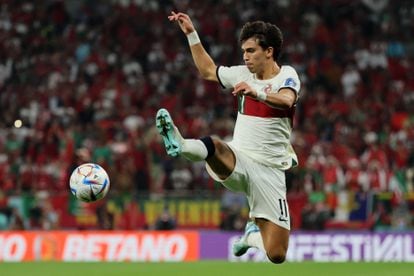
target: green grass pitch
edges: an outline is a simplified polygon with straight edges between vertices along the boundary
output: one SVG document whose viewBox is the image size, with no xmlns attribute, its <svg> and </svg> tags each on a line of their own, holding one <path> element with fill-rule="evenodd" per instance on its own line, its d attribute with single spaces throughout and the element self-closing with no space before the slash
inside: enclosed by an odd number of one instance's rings
<svg viewBox="0 0 414 276">
<path fill-rule="evenodd" d="M 183 263 L 70 263 L 48 262 L 10 263 L 0 263 L 0 275 L 15 276 L 47 276 L 51 275 L 62 276 L 133 276 L 143 275 L 156 276 L 161 275 L 176 276 L 211 276 L 216 275 L 233 276 L 253 276 L 282 275 L 287 276 L 291 275 L 306 276 L 373 276 L 409 276 L 414 275 L 414 263 L 314 263 L 310 262 L 298 263 L 287 263 L 280 265 L 275 265 L 268 263 L 235 263 L 223 261 L 199 261 L 201 262 Z"/>
</svg>

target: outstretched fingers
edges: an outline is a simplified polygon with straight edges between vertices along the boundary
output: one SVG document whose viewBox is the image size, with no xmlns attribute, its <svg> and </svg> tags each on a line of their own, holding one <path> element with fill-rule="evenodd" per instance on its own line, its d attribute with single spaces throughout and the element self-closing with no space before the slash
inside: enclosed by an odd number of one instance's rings
<svg viewBox="0 0 414 276">
<path fill-rule="evenodd" d="M 170 21 L 174 21 L 178 20 L 178 17 L 177 12 L 176 14 L 173 10 L 171 13 L 172 14 L 168 16 L 168 18 Z"/>
<path fill-rule="evenodd" d="M 168 18 L 171 22 L 178 22 L 179 25 L 182 31 L 186 34 L 188 34 L 194 31 L 195 30 L 190 18 L 191 17 L 186 14 L 181 12 L 176 12 L 172 11 Z"/>
<path fill-rule="evenodd" d="M 171 15 L 168 16 L 168 19 L 171 21 L 176 21 L 185 19 L 186 20 L 190 20 L 189 16 L 187 14 L 180 12 L 177 13 L 173 11 L 172 10 Z"/>
</svg>

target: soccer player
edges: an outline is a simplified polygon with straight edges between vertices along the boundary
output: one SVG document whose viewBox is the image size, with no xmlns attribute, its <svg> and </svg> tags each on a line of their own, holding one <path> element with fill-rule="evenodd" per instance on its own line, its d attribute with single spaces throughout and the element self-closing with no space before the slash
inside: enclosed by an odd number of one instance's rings
<svg viewBox="0 0 414 276">
<path fill-rule="evenodd" d="M 296 71 L 289 65 L 280 66 L 277 61 L 281 50 L 283 38 L 281 32 L 277 26 L 262 21 L 248 22 L 242 28 L 239 39 L 243 55 L 244 65 L 227 67 L 216 65 L 201 43 L 192 21 L 186 13 L 172 12 L 168 19 L 173 22 L 177 22 L 181 29 L 187 37 L 195 65 L 204 79 L 219 82 L 223 87 L 232 89 L 232 94 L 238 97 L 238 113 L 232 141 L 227 143 L 216 137 L 209 136 L 198 139 L 184 139 L 166 109 L 160 109 L 156 116 L 156 125 L 163 139 L 167 152 L 171 156 L 182 156 L 191 161 L 206 160 L 206 168 L 211 177 L 233 191 L 240 191 L 246 194 L 249 203 L 251 220 L 247 223 L 244 234 L 233 246 L 233 253 L 237 256 L 242 256 L 251 246 L 265 251 L 271 263 L 284 263 L 288 247 L 290 228 L 290 219 L 286 196 L 285 171 L 299 163 L 290 142 L 292 124 L 296 103 L 299 96 L 300 82 Z"/>
</svg>

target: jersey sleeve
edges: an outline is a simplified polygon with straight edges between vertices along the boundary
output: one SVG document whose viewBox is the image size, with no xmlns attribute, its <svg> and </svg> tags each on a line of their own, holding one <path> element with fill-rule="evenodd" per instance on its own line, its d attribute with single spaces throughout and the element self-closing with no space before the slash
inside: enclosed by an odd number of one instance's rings
<svg viewBox="0 0 414 276">
<path fill-rule="evenodd" d="M 299 98 L 299 93 L 301 84 L 299 78 L 299 77 L 296 71 L 293 67 L 289 66 L 288 66 L 283 75 L 282 78 L 281 87 L 280 85 L 279 90 L 285 88 L 289 88 L 296 92 L 296 93 Z"/>
<path fill-rule="evenodd" d="M 232 88 L 238 83 L 242 81 L 243 81 L 243 77 L 245 74 L 245 66 L 233 66 L 229 67 L 225 66 L 219 66 L 216 71 L 217 77 L 221 86 L 224 88 Z"/>
</svg>

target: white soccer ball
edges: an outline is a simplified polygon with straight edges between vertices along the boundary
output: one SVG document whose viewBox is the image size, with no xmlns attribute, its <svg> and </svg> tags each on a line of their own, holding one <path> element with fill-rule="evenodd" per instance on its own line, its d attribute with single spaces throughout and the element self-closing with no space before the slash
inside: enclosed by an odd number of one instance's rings
<svg viewBox="0 0 414 276">
<path fill-rule="evenodd" d="M 70 189 L 73 195 L 78 199 L 85 202 L 91 202 L 96 201 L 105 197 L 109 190 L 110 186 L 110 181 L 107 172 L 100 166 L 96 164 L 92 163 L 86 163 L 77 167 L 72 173 L 70 179 Z"/>
</svg>

